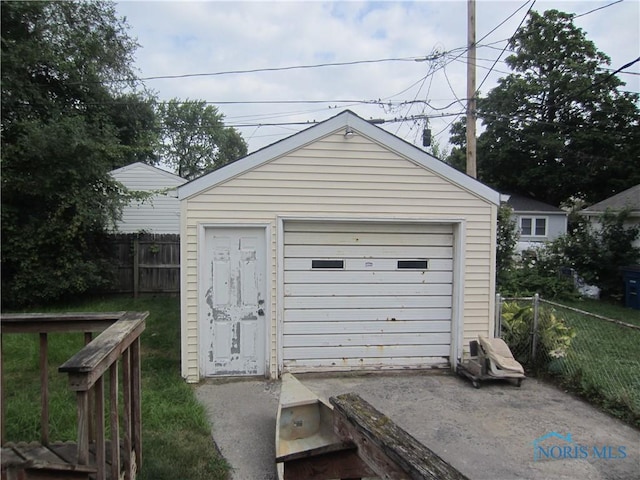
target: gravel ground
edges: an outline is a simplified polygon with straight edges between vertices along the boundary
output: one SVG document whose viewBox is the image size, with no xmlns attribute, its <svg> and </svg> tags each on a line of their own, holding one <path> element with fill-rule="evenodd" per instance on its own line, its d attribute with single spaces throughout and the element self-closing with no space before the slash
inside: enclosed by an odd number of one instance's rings
<svg viewBox="0 0 640 480">
<path fill-rule="evenodd" d="M 353 391 L 386 415 L 428 447 L 471 479 L 483 480 L 540 479 L 623 480 L 640 478 L 640 432 L 553 386 L 534 379 L 526 379 L 520 389 L 507 382 L 489 382 L 475 390 L 468 381 L 454 375 L 434 373 L 347 375 L 301 375 L 297 376 L 307 387 L 324 398 Z M 232 479 L 237 480 L 270 480 L 276 478 L 274 459 L 275 439 L 275 424 L 280 386 L 280 382 L 254 378 L 246 379 L 207 380 L 197 387 L 197 397 L 206 406 L 212 426 L 212 435 L 221 452 L 233 468 Z M 572 436 L 571 448 L 585 447 L 589 457 L 534 460 L 534 440 L 551 432 Z M 618 447 L 623 447 L 626 457 L 605 459 L 594 457 L 593 447 L 601 447 L 613 446 L 613 453 L 619 452 Z M 551 437 L 542 445 L 568 445 Z"/>
</svg>

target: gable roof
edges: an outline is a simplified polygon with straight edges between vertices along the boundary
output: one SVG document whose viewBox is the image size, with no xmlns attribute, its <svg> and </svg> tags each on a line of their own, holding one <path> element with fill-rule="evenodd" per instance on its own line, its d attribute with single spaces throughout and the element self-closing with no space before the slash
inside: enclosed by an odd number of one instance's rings
<svg viewBox="0 0 640 480">
<path fill-rule="evenodd" d="M 187 180 L 179 176 L 172 173 L 151 165 L 146 164 L 142 162 L 136 162 L 120 168 L 112 170 L 110 174 L 115 177 L 136 170 L 146 171 L 149 175 L 158 175 L 174 181 L 177 184 L 183 184 L 187 182 Z"/>
<path fill-rule="evenodd" d="M 561 209 L 552 205 L 540 201 L 529 197 L 517 194 L 505 194 L 509 197 L 506 203 L 513 208 L 514 212 L 531 213 L 558 214 L 567 215 L 567 213 Z"/>
<path fill-rule="evenodd" d="M 459 171 L 411 144 L 360 117 L 348 109 L 337 115 L 282 140 L 261 149 L 221 168 L 207 174 L 179 187 L 179 199 L 186 199 L 214 186 L 277 158 L 299 149 L 320 139 L 348 127 L 355 133 L 368 138 L 380 144 L 410 161 L 442 177 L 486 201 L 499 205 L 499 193 L 475 179 Z"/>
<path fill-rule="evenodd" d="M 604 213 L 607 209 L 616 210 L 622 210 L 629 207 L 633 213 L 640 213 L 640 184 L 635 186 L 621 192 L 580 211 L 581 214 L 599 214 Z"/>
</svg>

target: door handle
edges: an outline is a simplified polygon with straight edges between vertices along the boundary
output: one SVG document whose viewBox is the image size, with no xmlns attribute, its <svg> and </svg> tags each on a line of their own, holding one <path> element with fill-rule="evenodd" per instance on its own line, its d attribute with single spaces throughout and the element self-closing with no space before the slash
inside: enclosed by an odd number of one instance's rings
<svg viewBox="0 0 640 480">
<path fill-rule="evenodd" d="M 259 308 L 258 311 L 258 315 L 260 316 L 264 316 L 264 310 L 261 308 Z"/>
</svg>

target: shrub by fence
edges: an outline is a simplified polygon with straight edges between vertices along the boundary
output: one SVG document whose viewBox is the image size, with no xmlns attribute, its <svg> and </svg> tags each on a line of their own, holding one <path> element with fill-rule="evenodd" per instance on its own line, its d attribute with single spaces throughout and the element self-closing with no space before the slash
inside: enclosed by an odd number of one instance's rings
<svg viewBox="0 0 640 480">
<path fill-rule="evenodd" d="M 118 293 L 132 293 L 135 297 L 140 293 L 180 293 L 180 236 L 176 234 L 118 234 L 112 236 L 114 266 L 116 271 L 112 291 Z"/>
<path fill-rule="evenodd" d="M 611 319 L 536 297 L 497 299 L 497 330 L 510 347 L 514 355 L 525 367 L 530 374 L 547 375 L 606 410 L 636 426 L 640 426 L 640 326 Z"/>
</svg>

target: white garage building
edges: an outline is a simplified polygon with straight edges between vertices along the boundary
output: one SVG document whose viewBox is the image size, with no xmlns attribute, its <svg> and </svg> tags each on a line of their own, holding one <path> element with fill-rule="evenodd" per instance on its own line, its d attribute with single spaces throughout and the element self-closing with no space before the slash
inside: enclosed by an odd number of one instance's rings
<svg viewBox="0 0 640 480">
<path fill-rule="evenodd" d="M 180 187 L 181 217 L 182 375 L 193 383 L 206 376 L 233 375 L 262 375 L 276 377 L 285 372 L 453 366 L 468 348 L 468 341 L 493 331 L 496 225 L 499 193 L 352 113 L 347 111 Z"/>
</svg>

